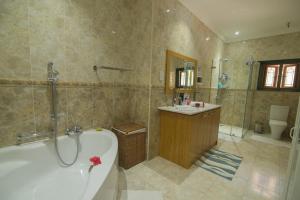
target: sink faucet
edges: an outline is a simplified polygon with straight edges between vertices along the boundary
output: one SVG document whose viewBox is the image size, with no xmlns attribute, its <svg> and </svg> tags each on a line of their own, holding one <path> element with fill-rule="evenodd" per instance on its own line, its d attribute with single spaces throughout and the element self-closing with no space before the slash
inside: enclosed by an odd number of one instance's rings
<svg viewBox="0 0 300 200">
<path fill-rule="evenodd" d="M 177 105 L 182 105 L 182 99 L 179 94 L 178 94 L 175 92 L 174 91 L 172 105 L 173 107 Z"/>
<path fill-rule="evenodd" d="M 177 100 L 176 96 L 174 99 L 173 97 L 172 105 L 173 107 L 176 106 Z"/>
</svg>

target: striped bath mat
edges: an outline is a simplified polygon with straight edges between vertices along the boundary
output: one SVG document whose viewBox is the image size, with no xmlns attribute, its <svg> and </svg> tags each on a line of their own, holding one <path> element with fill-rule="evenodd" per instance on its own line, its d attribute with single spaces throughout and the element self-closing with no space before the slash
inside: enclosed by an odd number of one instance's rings
<svg viewBox="0 0 300 200">
<path fill-rule="evenodd" d="M 220 176 L 229 180 L 232 180 L 237 170 L 241 163 L 242 159 L 243 158 L 226 152 L 215 149 L 211 149 L 202 156 L 195 164 L 200 167 L 204 169 Z"/>
</svg>

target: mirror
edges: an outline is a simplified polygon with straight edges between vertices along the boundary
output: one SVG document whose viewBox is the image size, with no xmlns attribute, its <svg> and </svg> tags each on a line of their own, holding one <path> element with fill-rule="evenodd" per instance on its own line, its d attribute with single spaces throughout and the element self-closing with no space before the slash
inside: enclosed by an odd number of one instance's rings
<svg viewBox="0 0 300 200">
<path fill-rule="evenodd" d="M 169 50 L 167 50 L 166 69 L 166 86 L 165 88 L 166 94 L 173 94 L 174 92 L 179 93 L 191 93 L 195 91 L 196 86 L 197 64 L 197 60 L 180 54 Z"/>
</svg>

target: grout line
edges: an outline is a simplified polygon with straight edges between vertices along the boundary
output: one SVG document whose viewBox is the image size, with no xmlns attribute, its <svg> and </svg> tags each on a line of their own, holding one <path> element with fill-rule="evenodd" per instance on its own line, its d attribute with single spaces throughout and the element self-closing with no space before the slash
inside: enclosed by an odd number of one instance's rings
<svg viewBox="0 0 300 200">
<path fill-rule="evenodd" d="M 30 2 L 26 1 L 27 11 L 27 31 L 28 37 L 29 55 L 30 73 L 30 78 L 31 82 L 33 80 L 32 75 L 33 72 L 32 67 L 32 59 L 31 54 L 32 52 L 30 36 L 30 12 L 29 3 Z M 33 105 L 32 106 L 33 116 L 34 130 L 36 133 L 37 129 L 37 122 L 36 118 L 35 103 L 34 88 L 34 84 L 32 83 L 30 83 L 31 88 L 32 102 Z"/>
<path fill-rule="evenodd" d="M 150 48 L 151 46 L 150 55 L 150 65 L 149 82 L 149 86 L 148 91 L 149 89 L 148 100 L 148 112 L 147 133 L 147 160 L 149 159 L 150 143 L 150 131 L 151 111 L 151 100 L 152 86 L 152 76 L 153 52 L 153 33 L 154 29 L 153 25 L 154 19 L 153 12 L 154 14 L 154 8 L 153 1 L 151 1 L 151 8 L 152 6 L 151 13 L 151 25 Z"/>
<path fill-rule="evenodd" d="M 63 33 L 64 37 L 63 38 L 64 42 L 63 47 L 63 67 L 65 75 L 65 79 L 67 79 L 67 77 L 66 72 L 68 71 L 67 68 L 65 59 L 66 59 L 65 55 L 66 51 L 66 1 L 64 1 L 64 11 L 63 16 L 64 22 L 63 29 L 64 27 Z M 64 125 L 67 126 L 63 128 L 69 128 L 69 119 L 68 102 L 68 89 L 66 88 L 61 91 L 63 91 L 65 96 L 65 100 L 66 102 L 64 106 L 65 106 L 65 120 L 66 120 Z M 57 100 L 57 104 L 59 105 L 59 100 Z M 58 122 L 59 124 L 59 120 L 58 118 Z"/>
</svg>

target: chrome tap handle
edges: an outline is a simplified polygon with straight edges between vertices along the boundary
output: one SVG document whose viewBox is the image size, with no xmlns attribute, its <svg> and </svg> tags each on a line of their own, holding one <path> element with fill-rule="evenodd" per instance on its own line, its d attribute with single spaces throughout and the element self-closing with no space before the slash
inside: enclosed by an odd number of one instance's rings
<svg viewBox="0 0 300 200">
<path fill-rule="evenodd" d="M 83 132 L 81 127 L 77 125 L 75 125 L 71 128 L 67 128 L 65 131 L 65 135 L 71 136 L 72 135 L 77 134 L 81 134 Z"/>
<path fill-rule="evenodd" d="M 82 133 L 82 128 L 80 126 L 76 125 L 75 124 L 74 131 L 76 133 Z"/>
<path fill-rule="evenodd" d="M 81 128 L 79 124 L 78 126 L 78 121 L 76 120 L 74 125 L 73 130 L 75 133 L 82 133 L 82 128 Z"/>
<path fill-rule="evenodd" d="M 71 130 L 68 128 L 66 128 L 65 131 L 65 135 L 71 136 L 70 135 Z"/>
</svg>

